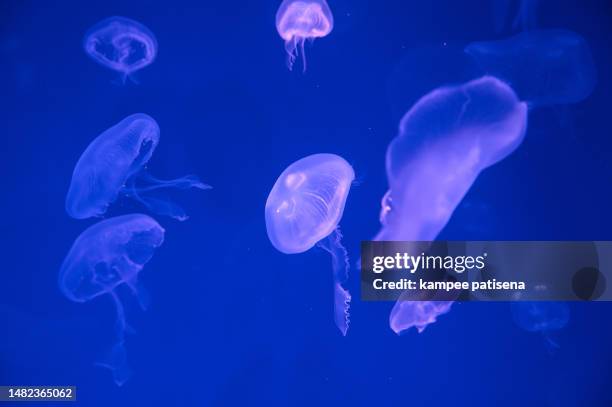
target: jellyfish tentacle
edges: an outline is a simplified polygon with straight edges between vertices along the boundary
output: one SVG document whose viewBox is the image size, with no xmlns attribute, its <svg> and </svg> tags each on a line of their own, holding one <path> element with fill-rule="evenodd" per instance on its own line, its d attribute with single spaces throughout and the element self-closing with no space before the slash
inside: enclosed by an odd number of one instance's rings
<svg viewBox="0 0 612 407">
<path fill-rule="evenodd" d="M 307 66 L 307 62 L 305 50 L 305 39 L 303 38 L 302 37 L 299 41 L 303 67 L 303 73 L 307 72 L 306 71 Z"/>
<path fill-rule="evenodd" d="M 117 337 L 116 342 L 102 361 L 95 363 L 96 366 L 103 367 L 111 370 L 115 382 L 118 386 L 122 386 L 131 376 L 132 372 L 127 363 L 127 352 L 125 346 L 125 335 L 130 329 L 127 324 L 125 318 L 125 313 L 123 305 L 115 292 L 111 290 L 110 295 L 116 308 L 117 318 L 115 325 L 116 333 Z"/>
<path fill-rule="evenodd" d="M 350 313 L 349 313 L 351 298 L 350 292 L 342 286 L 348 281 L 350 266 L 347 249 L 341 244 L 342 234 L 338 226 L 327 238 L 321 241 L 318 245 L 330 254 L 332 258 L 333 277 L 334 289 L 334 320 L 336 325 L 343 335 L 346 337 L 350 322 Z"/>
<path fill-rule="evenodd" d="M 136 297 L 140 307 L 144 312 L 149 308 L 151 300 L 150 301 L 150 296 L 147 289 L 143 287 L 143 285 L 135 278 L 126 282 L 131 291 Z"/>
<path fill-rule="evenodd" d="M 129 196 L 133 198 L 142 204 L 150 211 L 157 214 L 170 217 L 179 221 L 184 221 L 189 218 L 183 208 L 176 204 L 170 201 L 156 198 L 140 196 L 135 190 Z"/>
<path fill-rule="evenodd" d="M 211 189 L 211 186 L 202 182 L 197 175 L 190 174 L 175 179 L 167 180 L 163 180 L 155 177 L 146 171 L 141 171 L 136 177 L 134 181 L 133 188 L 139 193 L 149 192 L 150 191 L 163 188 L 175 188 L 183 190 L 194 188 L 204 190 Z M 147 183 L 148 185 L 144 187 L 136 187 L 134 183 L 138 180 L 141 180 Z"/>
<path fill-rule="evenodd" d="M 287 65 L 289 70 L 291 71 L 295 62 L 297 54 L 297 40 L 296 36 L 294 36 L 290 39 L 285 41 L 285 48 L 287 55 Z"/>
</svg>

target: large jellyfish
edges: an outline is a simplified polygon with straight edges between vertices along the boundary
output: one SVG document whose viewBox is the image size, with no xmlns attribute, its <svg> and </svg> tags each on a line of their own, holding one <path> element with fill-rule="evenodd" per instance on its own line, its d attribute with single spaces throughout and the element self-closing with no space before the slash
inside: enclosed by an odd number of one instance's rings
<svg viewBox="0 0 612 407">
<path fill-rule="evenodd" d="M 478 42 L 472 43 L 465 48 L 465 52 L 474 58 L 485 72 L 507 81 L 513 88 L 521 99 L 526 101 L 532 106 L 576 103 L 591 95 L 597 81 L 597 73 L 590 49 L 585 39 L 574 32 L 563 30 L 531 30 L 500 41 Z"/>
<path fill-rule="evenodd" d="M 169 216 L 182 221 L 188 218 L 183 209 L 171 202 L 141 195 L 160 188 L 171 188 L 187 189 L 191 188 L 206 189 L 211 188 L 192 175 L 172 180 L 158 180 L 144 170 L 158 143 L 160 131 L 156 121 L 146 114 L 132 114 L 94 139 L 81 156 L 75 167 L 66 200 L 66 211 L 72 218 L 81 219 L 101 216 L 106 213 L 108 206 L 121 195 L 135 199 L 155 213 Z"/>
<path fill-rule="evenodd" d="M 155 37 L 149 29 L 140 23 L 128 18 L 115 16 L 103 20 L 95 25 L 86 33 L 83 44 L 86 53 L 96 62 L 121 74 L 123 82 L 135 72 L 147 66 L 153 62 L 157 54 L 158 45 Z"/>
<path fill-rule="evenodd" d="M 296 161 L 284 170 L 274 185 L 267 199 L 265 210 L 265 217 L 268 236 L 275 248 L 286 254 L 302 253 L 317 245 L 331 254 L 332 258 L 334 290 L 334 315 L 335 323 L 344 336 L 347 332 L 349 323 L 350 293 L 342 286 L 348 280 L 349 264 L 347 251 L 341 244 L 342 235 L 338 226 L 343 213 L 346 201 L 354 175 L 352 167 L 342 158 L 333 154 L 315 154 Z"/>
<path fill-rule="evenodd" d="M 287 53 L 287 66 L 291 70 L 298 54 L 298 48 L 302 56 L 303 64 L 303 70 L 306 71 L 306 58 L 304 50 L 304 44 L 307 39 L 312 41 L 317 38 L 321 38 L 326 36 L 332 31 L 334 22 L 332 13 L 326 1 L 324 0 L 284 0 L 277 11 L 276 18 L 276 27 L 279 34 L 285 42 L 285 49 Z"/>
<path fill-rule="evenodd" d="M 406 114 L 400 122 L 399 134 L 390 144 L 387 151 L 387 174 L 390 188 L 382 199 L 380 219 L 383 226 L 374 240 L 384 241 L 432 241 L 437 237 L 482 170 L 500 161 L 514 151 L 523 140 L 527 121 L 527 106 L 518 100 L 517 96 L 507 84 L 493 77 L 486 76 L 461 85 L 438 88 L 421 98 Z M 448 312 L 451 302 L 435 300 L 428 304 L 400 304 L 406 300 L 400 297 L 391 314 L 391 328 L 398 333 L 398 321 L 412 321 L 401 326 L 416 326 L 420 332 L 439 315 Z"/>
<path fill-rule="evenodd" d="M 124 309 L 117 292 L 119 286 L 126 285 L 137 297 L 141 306 L 146 308 L 146 294 L 138 283 L 138 274 L 153 255 L 155 250 L 163 243 L 165 230 L 153 219 L 143 214 L 133 214 L 107 219 L 88 228 L 77 238 L 61 266 L 59 277 L 59 286 L 63 294 L 69 299 L 76 302 L 85 302 L 102 295 L 108 295 L 113 301 L 117 311 L 116 332 L 116 340 L 106 359 L 97 365 L 111 369 L 116 384 L 123 385 L 131 374 L 126 362 L 125 334 L 128 329 L 125 318 Z"/>
<path fill-rule="evenodd" d="M 511 303 L 511 308 L 513 319 L 517 326 L 526 331 L 540 333 L 544 338 L 546 347 L 552 352 L 560 347 L 551 337 L 551 333 L 559 330 L 563 328 L 568 324 L 570 316 L 569 306 L 563 302 L 545 301 L 547 302 L 524 302 L 519 301 Z"/>
</svg>

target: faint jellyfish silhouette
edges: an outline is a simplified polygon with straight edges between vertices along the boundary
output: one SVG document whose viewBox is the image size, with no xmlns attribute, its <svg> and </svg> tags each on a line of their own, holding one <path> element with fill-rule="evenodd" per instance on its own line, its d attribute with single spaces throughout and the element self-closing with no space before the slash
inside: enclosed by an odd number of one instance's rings
<svg viewBox="0 0 612 407">
<path fill-rule="evenodd" d="M 421 98 L 405 115 L 400 123 L 399 134 L 390 144 L 387 151 L 387 175 L 390 188 L 382 199 L 380 218 L 382 227 L 374 240 L 386 241 L 433 241 L 448 222 L 453 213 L 482 170 L 498 162 L 513 152 L 523 140 L 527 121 L 527 106 L 519 100 L 509 86 L 494 77 L 486 76 L 461 85 L 438 88 Z M 390 318 L 391 327 L 396 333 L 415 325 L 420 332 L 440 315 L 449 311 L 453 301 L 424 301 L 416 302 L 400 298 L 393 309 Z"/>
<path fill-rule="evenodd" d="M 146 27 L 140 23 L 128 18 L 115 16 L 103 20 L 95 25 L 86 33 L 83 43 L 85 51 L 93 60 L 102 65 L 121 74 L 123 82 L 137 71 L 151 64 L 157 55 L 158 45 L 154 34 Z"/>
<path fill-rule="evenodd" d="M 123 385 L 129 378 L 131 373 L 126 361 L 125 334 L 129 329 L 126 323 L 124 309 L 117 293 L 118 287 L 125 284 L 137 298 L 142 308 L 146 310 L 147 302 L 146 291 L 138 284 L 138 274 L 153 255 L 156 248 L 163 244 L 165 230 L 153 219 L 143 214 L 131 214 L 108 219 L 100 222 L 86 229 L 75 241 L 61 267 L 59 275 L 59 288 L 68 299 L 77 302 L 85 302 L 107 293 L 112 299 L 117 311 L 116 332 L 116 340 L 106 359 L 96 364 L 110 369 L 117 385 Z"/>
<path fill-rule="evenodd" d="M 422 333 L 428 325 L 435 323 L 438 317 L 449 312 L 456 297 L 453 293 L 436 292 L 431 300 L 427 301 L 423 300 L 418 301 L 408 298 L 412 293 L 405 291 L 395 304 L 390 314 L 389 321 L 390 327 L 397 335 L 401 335 L 411 328 L 416 328 L 418 333 Z"/>
<path fill-rule="evenodd" d="M 304 48 L 305 41 L 325 37 L 332 31 L 334 22 L 332 13 L 326 1 L 324 0 L 284 0 L 277 11 L 276 18 L 276 27 L 279 34 L 285 42 L 285 49 L 287 53 L 287 66 L 291 70 L 299 51 L 301 53 L 303 62 L 303 70 L 306 71 L 306 58 Z"/>
<path fill-rule="evenodd" d="M 472 43 L 465 48 L 465 52 L 473 58 L 487 74 L 496 76 L 508 82 L 515 90 L 521 100 L 526 101 L 532 107 L 557 104 L 571 104 L 583 100 L 591 94 L 597 81 L 597 73 L 590 49 L 586 40 L 574 32 L 563 30 L 534 30 L 525 32 L 504 40 Z"/>
<path fill-rule="evenodd" d="M 512 23 L 512 28 L 524 31 L 533 29 L 536 27 L 537 19 L 537 11 L 539 4 L 539 0 L 492 0 L 492 8 L 495 28 L 498 33 L 504 31 L 509 22 L 508 20 L 514 16 Z"/>
<path fill-rule="evenodd" d="M 159 180 L 147 173 L 144 168 L 151 157 L 159 141 L 159 128 L 154 119 L 145 114 L 132 114 L 104 132 L 91 142 L 79 159 L 74 170 L 65 205 L 67 213 L 73 218 L 82 219 L 101 216 L 105 214 L 109 205 L 121 195 L 133 198 L 155 213 L 169 216 L 181 221 L 188 219 L 183 209 L 170 201 L 140 195 L 161 188 L 172 188 L 187 189 L 191 188 L 206 189 L 211 188 L 192 175 L 172 180 Z M 144 186 L 135 186 L 138 181 Z"/>
<path fill-rule="evenodd" d="M 267 199 L 265 210 L 265 217 L 268 236 L 275 248 L 285 254 L 303 253 L 317 245 L 332 255 L 334 291 L 334 322 L 344 336 L 347 332 L 349 323 L 349 310 L 351 295 L 343 286 L 348 279 L 349 268 L 348 253 L 341 243 L 342 236 L 338 225 L 341 219 L 354 174 L 352 167 L 342 158 L 333 154 L 316 154 L 298 160 L 285 169 L 275 183 Z"/>
<path fill-rule="evenodd" d="M 559 330 L 563 328 L 568 324 L 570 316 L 569 306 L 563 302 L 546 301 L 544 302 L 533 302 L 517 301 L 511 303 L 511 309 L 514 322 L 522 329 L 529 332 L 537 332 L 542 334 L 545 341 L 545 345 L 550 352 L 557 350 L 560 346 L 551 337 L 551 333 Z"/>
</svg>

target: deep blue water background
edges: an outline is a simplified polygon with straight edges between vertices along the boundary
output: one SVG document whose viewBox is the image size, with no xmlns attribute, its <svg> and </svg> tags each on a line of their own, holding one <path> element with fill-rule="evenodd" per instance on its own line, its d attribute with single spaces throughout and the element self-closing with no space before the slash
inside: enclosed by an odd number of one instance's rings
<svg viewBox="0 0 612 407">
<path fill-rule="evenodd" d="M 395 335 L 387 326 L 391 304 L 353 302 L 351 330 L 342 338 L 332 322 L 330 259 L 320 249 L 289 257 L 276 252 L 267 239 L 263 213 L 266 197 L 277 176 L 288 164 L 308 154 L 332 151 L 352 163 L 360 182 L 350 193 L 342 224 L 346 245 L 355 260 L 360 243 L 377 232 L 379 201 L 385 191 L 384 152 L 401 116 L 419 96 L 444 82 L 467 80 L 460 50 L 471 41 L 506 37 L 512 30 L 495 32 L 489 1 L 329 0 L 337 24 L 332 34 L 308 47 L 309 66 L 306 74 L 286 70 L 282 43 L 274 28 L 274 14 L 280 1 L 67 1 L 57 2 L 5 0 L 0 5 L 0 171 L 2 175 L 0 270 L 0 385 L 78 385 L 79 406 L 369 405 L 612 405 L 612 304 L 572 304 L 570 325 L 556 335 L 561 350 L 550 355 L 541 336 L 521 331 L 512 321 L 508 304 L 482 303 L 459 304 L 422 334 Z M 584 36 L 591 46 L 600 78 L 594 93 L 580 104 L 531 111 L 527 139 L 517 152 L 481 175 L 440 237 L 452 239 L 612 239 L 612 169 L 608 161 L 612 148 L 609 98 L 612 94 L 612 6 L 605 0 L 562 2 L 541 0 L 539 27 L 572 29 Z M 167 239 L 140 276 L 153 301 L 149 310 L 143 313 L 127 292 L 121 292 L 135 333 L 126 342 L 135 376 L 122 389 L 115 386 L 108 372 L 92 366 L 113 340 L 114 309 L 108 297 L 77 305 L 64 298 L 57 287 L 58 268 L 76 236 L 95 221 L 70 220 L 64 210 L 64 199 L 76 159 L 95 136 L 131 113 L 148 112 L 161 125 L 161 142 L 148 168 L 160 178 L 196 173 L 215 189 L 174 194 L 192 217 L 184 224 L 160 217 Z M 81 49 L 82 36 L 90 26 L 113 14 L 139 19 L 155 33 L 160 47 L 157 61 L 138 75 L 140 84 L 115 85 L 116 75 L 91 61 Z M 109 216 L 144 210 L 124 200 L 110 209 Z M 349 286 L 358 298 L 358 275 L 353 273 Z"/>
</svg>

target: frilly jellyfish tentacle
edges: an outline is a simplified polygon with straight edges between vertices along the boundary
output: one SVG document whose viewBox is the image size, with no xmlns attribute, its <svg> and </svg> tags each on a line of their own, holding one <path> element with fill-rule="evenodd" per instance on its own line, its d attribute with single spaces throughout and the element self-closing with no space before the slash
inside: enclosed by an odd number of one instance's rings
<svg viewBox="0 0 612 407">
<path fill-rule="evenodd" d="M 178 205 L 170 201 L 156 198 L 140 196 L 136 188 L 128 188 L 123 192 L 129 197 L 134 199 L 146 207 L 149 211 L 163 216 L 167 216 L 182 222 L 189 218 L 184 209 Z"/>
<path fill-rule="evenodd" d="M 295 36 L 290 39 L 285 41 L 285 49 L 287 53 L 287 66 L 290 71 L 292 70 L 297 56 L 297 39 Z"/>
<path fill-rule="evenodd" d="M 115 382 L 118 386 L 122 386 L 131 376 L 132 372 L 127 363 L 127 353 L 125 347 L 125 332 L 129 329 L 126 323 L 124 308 L 115 291 L 109 292 L 115 306 L 117 314 L 116 329 L 116 334 L 117 338 L 115 343 L 104 360 L 96 363 L 96 365 L 111 370 Z"/>
<path fill-rule="evenodd" d="M 147 289 L 135 278 L 126 282 L 126 284 L 129 288 L 132 293 L 136 298 L 141 309 L 145 312 L 149 307 L 151 302 L 150 295 Z"/>
<path fill-rule="evenodd" d="M 342 235 L 338 226 L 329 236 L 318 243 L 318 246 L 330 253 L 332 260 L 334 291 L 334 316 L 335 324 L 345 337 L 349 328 L 350 318 L 349 310 L 350 308 L 351 296 L 348 290 L 342 286 L 348 281 L 350 266 L 348 252 L 341 242 Z"/>
</svg>

